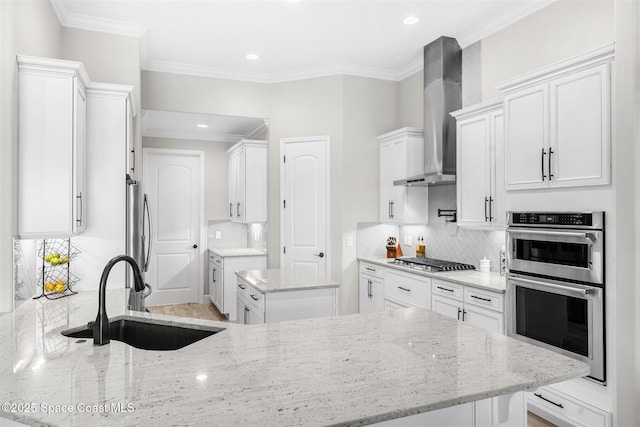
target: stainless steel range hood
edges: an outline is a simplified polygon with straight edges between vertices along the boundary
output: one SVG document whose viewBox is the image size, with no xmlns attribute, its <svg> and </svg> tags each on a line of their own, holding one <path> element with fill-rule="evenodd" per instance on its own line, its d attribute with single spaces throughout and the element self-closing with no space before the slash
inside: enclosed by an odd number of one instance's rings
<svg viewBox="0 0 640 427">
<path fill-rule="evenodd" d="M 454 38 L 442 36 L 424 47 L 424 144 L 425 170 L 424 174 L 394 181 L 395 186 L 425 186 L 441 184 L 455 184 L 456 164 L 456 120 L 448 114 L 461 108 L 462 50 Z"/>
</svg>

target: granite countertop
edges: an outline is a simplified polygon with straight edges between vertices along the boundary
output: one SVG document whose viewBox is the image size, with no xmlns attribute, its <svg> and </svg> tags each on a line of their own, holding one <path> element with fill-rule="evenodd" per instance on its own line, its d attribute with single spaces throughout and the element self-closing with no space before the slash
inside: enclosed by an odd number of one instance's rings
<svg viewBox="0 0 640 427">
<path fill-rule="evenodd" d="M 381 257 L 358 257 L 359 261 L 366 262 L 415 274 L 433 278 L 445 280 L 463 285 L 470 286 L 495 292 L 502 293 L 506 292 L 506 277 L 496 272 L 482 273 L 476 270 L 469 270 L 446 272 L 427 272 L 409 268 L 393 264 L 393 259 Z"/>
<path fill-rule="evenodd" d="M 483 330 L 427 310 L 416 308 L 368 314 L 350 315 L 257 325 L 240 325 L 141 313 L 133 315 L 171 322 L 176 320 L 227 328 L 221 332 L 179 350 L 165 352 L 140 350 L 116 341 L 102 347 L 61 336 L 60 331 L 85 324 L 96 317 L 96 292 L 82 292 L 77 295 L 53 301 L 29 299 L 13 313 L 0 315 L 0 403 L 27 404 L 30 410 L 2 411 L 0 416 L 33 425 L 213 425 L 270 426 L 359 425 L 396 418 L 537 387 L 586 375 L 590 371 L 586 364 L 510 338 Z M 124 311 L 124 290 L 108 292 L 107 312 L 112 318 Z"/>
<path fill-rule="evenodd" d="M 255 270 L 239 271 L 235 274 L 241 279 L 261 293 L 267 293 L 293 291 L 309 290 L 327 288 L 338 288 L 339 284 L 330 280 L 292 270 L 269 269 L 265 270 Z"/>
<path fill-rule="evenodd" d="M 266 251 L 254 248 L 210 248 L 209 251 L 216 255 L 223 257 L 235 257 L 258 256 L 264 256 L 267 254 Z"/>
</svg>

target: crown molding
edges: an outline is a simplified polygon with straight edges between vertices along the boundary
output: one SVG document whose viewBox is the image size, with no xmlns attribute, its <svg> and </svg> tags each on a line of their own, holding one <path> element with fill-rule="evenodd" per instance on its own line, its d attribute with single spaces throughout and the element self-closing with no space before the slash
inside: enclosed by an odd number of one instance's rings
<svg viewBox="0 0 640 427">
<path fill-rule="evenodd" d="M 466 47 L 519 21 L 524 18 L 557 2 L 559 0 L 542 0 L 537 2 L 525 4 L 517 10 L 492 22 L 491 24 L 478 27 L 466 33 L 460 35 L 456 38 L 461 48 Z"/>
<path fill-rule="evenodd" d="M 402 81 L 416 73 L 422 71 L 424 66 L 424 61 L 422 57 L 415 59 L 409 63 L 398 72 L 398 81 Z"/>
<path fill-rule="evenodd" d="M 214 134 L 204 135 L 200 133 L 193 132 L 193 133 L 174 130 L 157 131 L 155 130 L 143 129 L 142 134 L 143 137 L 161 138 L 173 139 L 192 140 L 214 142 L 235 143 L 243 139 L 245 135 L 237 134 Z"/>
<path fill-rule="evenodd" d="M 243 138 L 244 139 L 252 139 L 259 135 L 261 135 L 269 129 L 270 122 L 269 119 L 263 119 L 253 128 L 246 133 Z"/>
</svg>

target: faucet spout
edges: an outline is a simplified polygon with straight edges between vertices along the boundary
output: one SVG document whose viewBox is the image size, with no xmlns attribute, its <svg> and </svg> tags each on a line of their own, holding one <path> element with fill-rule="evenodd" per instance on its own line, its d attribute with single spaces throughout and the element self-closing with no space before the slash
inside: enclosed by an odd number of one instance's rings
<svg viewBox="0 0 640 427">
<path fill-rule="evenodd" d="M 94 345 L 104 345 L 110 343 L 110 326 L 106 310 L 106 285 L 109 274 L 114 265 L 121 261 L 127 262 L 131 267 L 133 271 L 134 285 L 136 291 L 142 291 L 145 287 L 139 266 L 134 259 L 127 255 L 120 255 L 113 258 L 106 264 L 101 277 L 99 287 L 99 302 L 97 318 L 93 325 L 93 331 Z"/>
</svg>

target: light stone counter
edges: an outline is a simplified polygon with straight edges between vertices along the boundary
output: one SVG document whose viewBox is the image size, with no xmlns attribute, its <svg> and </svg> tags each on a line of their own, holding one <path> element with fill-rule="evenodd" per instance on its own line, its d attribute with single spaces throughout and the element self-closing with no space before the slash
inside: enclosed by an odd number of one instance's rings
<svg viewBox="0 0 640 427">
<path fill-rule="evenodd" d="M 474 270 L 467 270 L 447 272 L 437 272 L 433 273 L 414 269 L 393 264 L 393 259 L 378 257 L 359 257 L 358 260 L 419 275 L 445 280 L 463 285 L 470 286 L 495 292 L 504 293 L 506 290 L 506 278 L 495 272 L 484 273 Z"/>
<path fill-rule="evenodd" d="M 257 256 L 263 256 L 267 255 L 266 251 L 254 248 L 221 248 L 217 249 L 209 249 L 210 252 L 221 257 L 234 257 Z"/>
<path fill-rule="evenodd" d="M 323 279 L 311 275 L 305 274 L 291 270 L 269 269 L 267 270 L 257 270 L 239 271 L 235 274 L 245 282 L 253 287 L 260 293 L 266 293 L 296 291 L 329 288 L 336 288 L 340 285 L 328 279 Z"/>
<path fill-rule="evenodd" d="M 78 295 L 54 301 L 29 300 L 14 312 L 0 316 L 0 403 L 27 403 L 33 411 L 1 412 L 0 416 L 33 425 L 121 426 L 125 425 L 268 426 L 360 425 L 429 411 L 489 397 L 511 393 L 586 375 L 589 369 L 585 364 L 525 343 L 479 329 L 427 310 L 415 308 L 368 314 L 343 316 L 248 326 L 197 320 L 189 322 L 224 327 L 224 331 L 179 350 L 165 352 L 140 350 L 116 341 L 102 347 L 61 336 L 60 331 L 85 324 L 95 318 L 97 300 L 95 292 L 82 292 Z M 125 301 L 124 291 L 109 291 L 107 311 L 110 317 L 122 314 Z M 170 320 L 169 316 L 139 313 L 143 317 Z"/>
</svg>

